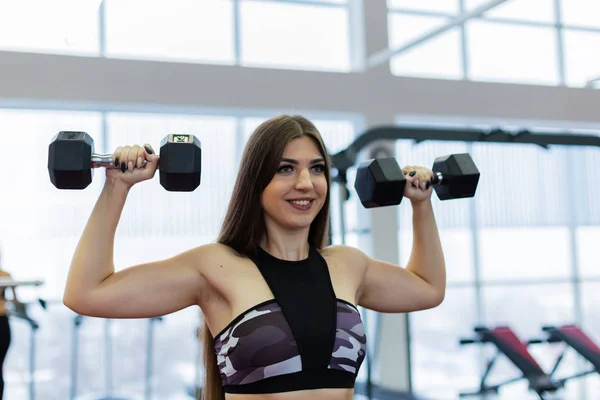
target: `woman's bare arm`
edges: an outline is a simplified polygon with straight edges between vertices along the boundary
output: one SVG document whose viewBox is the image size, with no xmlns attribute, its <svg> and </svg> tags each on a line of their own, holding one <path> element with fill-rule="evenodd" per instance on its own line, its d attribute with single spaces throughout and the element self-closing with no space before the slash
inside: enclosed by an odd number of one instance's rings
<svg viewBox="0 0 600 400">
<path fill-rule="evenodd" d="M 83 315 L 107 318 L 144 318 L 164 315 L 199 303 L 199 297 L 209 289 L 209 285 L 203 273 L 222 252 L 219 245 L 206 245 L 185 252 L 168 259 L 134 266 L 115 272 L 113 254 L 115 233 L 130 187 L 119 183 L 107 180 L 82 234 L 71 262 L 63 297 L 64 304 L 73 311 Z"/>
</svg>

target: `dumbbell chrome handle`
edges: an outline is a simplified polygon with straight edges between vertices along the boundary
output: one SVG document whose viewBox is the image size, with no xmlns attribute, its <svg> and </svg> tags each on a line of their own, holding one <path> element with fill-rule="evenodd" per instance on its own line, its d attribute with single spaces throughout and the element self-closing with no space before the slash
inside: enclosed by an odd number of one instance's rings
<svg viewBox="0 0 600 400">
<path fill-rule="evenodd" d="M 119 169 L 121 166 L 115 166 L 113 162 L 113 154 L 98 154 L 92 153 L 91 160 L 91 164 L 92 168 L 99 168 L 101 167 L 115 169 Z M 147 160 L 144 160 L 141 166 L 142 167 L 146 166 Z"/>
<path fill-rule="evenodd" d="M 432 184 L 444 184 L 444 175 L 440 172 L 434 172 L 434 175 L 431 180 Z"/>
</svg>

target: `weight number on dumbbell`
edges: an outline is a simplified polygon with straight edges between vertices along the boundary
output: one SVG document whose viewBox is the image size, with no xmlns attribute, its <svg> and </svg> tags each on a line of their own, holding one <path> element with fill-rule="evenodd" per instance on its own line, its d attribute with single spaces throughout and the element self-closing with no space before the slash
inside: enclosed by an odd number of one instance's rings
<svg viewBox="0 0 600 400">
<path fill-rule="evenodd" d="M 190 141 L 190 135 L 173 135 L 173 142 L 178 143 L 189 143 Z"/>
</svg>

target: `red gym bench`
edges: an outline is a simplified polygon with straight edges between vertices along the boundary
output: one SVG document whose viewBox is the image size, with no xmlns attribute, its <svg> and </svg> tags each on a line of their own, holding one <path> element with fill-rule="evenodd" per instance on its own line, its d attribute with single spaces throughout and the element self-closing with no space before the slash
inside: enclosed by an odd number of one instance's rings
<svg viewBox="0 0 600 400">
<path fill-rule="evenodd" d="M 555 392 L 563 387 L 563 382 L 555 380 L 543 370 L 529 352 L 527 348 L 527 342 L 522 342 L 517 336 L 513 330 L 506 326 L 500 326 L 492 328 L 480 326 L 473 328 L 477 336 L 473 339 L 460 339 L 460 345 L 473 344 L 492 344 L 496 347 L 497 352 L 488 362 L 487 367 L 482 377 L 479 388 L 476 392 L 460 393 L 461 397 L 485 394 L 490 393 L 498 394 L 498 389 L 502 386 L 524 379 L 528 381 L 530 390 L 534 391 L 539 397 L 542 400 L 546 394 Z M 490 385 L 486 384 L 486 380 L 497 358 L 502 354 L 507 357 L 523 375 L 498 384 Z"/>
<path fill-rule="evenodd" d="M 593 365 L 593 369 L 575 374 L 575 375 L 559 379 L 563 383 L 570 379 L 581 377 L 596 372 L 600 373 L 600 348 L 578 325 L 565 325 L 560 327 L 550 326 L 545 326 L 541 329 L 548 335 L 545 339 L 533 339 L 529 343 L 563 343 L 577 352 L 581 356 Z M 563 358 L 567 349 L 565 349 L 559 356 L 550 374 L 551 376 L 554 374 Z"/>
</svg>

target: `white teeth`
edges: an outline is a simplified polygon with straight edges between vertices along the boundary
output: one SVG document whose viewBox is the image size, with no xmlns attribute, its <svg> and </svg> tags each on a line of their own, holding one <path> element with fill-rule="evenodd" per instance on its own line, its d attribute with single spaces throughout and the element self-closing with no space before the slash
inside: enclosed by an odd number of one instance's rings
<svg viewBox="0 0 600 400">
<path fill-rule="evenodd" d="M 293 203 L 297 205 L 304 206 L 308 205 L 311 202 L 308 200 L 304 200 L 300 201 L 290 201 Z"/>
</svg>

